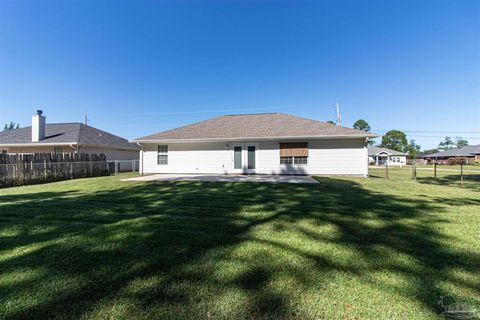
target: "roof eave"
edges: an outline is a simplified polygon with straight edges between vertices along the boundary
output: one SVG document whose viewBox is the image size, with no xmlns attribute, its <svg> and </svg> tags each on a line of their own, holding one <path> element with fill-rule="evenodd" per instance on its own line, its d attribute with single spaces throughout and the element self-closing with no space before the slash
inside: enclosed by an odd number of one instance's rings
<svg viewBox="0 0 480 320">
<path fill-rule="evenodd" d="M 244 141 L 248 140 L 253 141 L 278 140 L 288 140 L 309 139 L 313 140 L 320 139 L 358 139 L 375 138 L 379 135 L 369 134 L 363 135 L 332 135 L 310 136 L 280 136 L 258 137 L 249 137 L 227 138 L 206 138 L 184 139 L 146 139 L 144 138 L 134 139 L 133 142 L 142 143 L 175 142 L 214 142 L 237 141 Z"/>
<path fill-rule="evenodd" d="M 71 142 L 45 143 L 40 142 L 38 143 L 16 143 L 14 144 L 10 143 L 4 144 L 0 143 L 0 147 L 28 147 L 51 146 L 74 146 L 89 147 L 100 148 L 111 149 L 118 150 L 116 149 L 125 150 L 139 151 L 139 148 L 133 146 L 131 147 L 118 147 L 101 145 L 89 144 L 84 144 L 75 142 Z"/>
<path fill-rule="evenodd" d="M 46 143 L 39 142 L 37 143 L 0 143 L 0 147 L 29 147 L 48 146 L 64 146 L 77 145 L 77 142 L 66 142 L 50 143 L 52 142 Z"/>
</svg>

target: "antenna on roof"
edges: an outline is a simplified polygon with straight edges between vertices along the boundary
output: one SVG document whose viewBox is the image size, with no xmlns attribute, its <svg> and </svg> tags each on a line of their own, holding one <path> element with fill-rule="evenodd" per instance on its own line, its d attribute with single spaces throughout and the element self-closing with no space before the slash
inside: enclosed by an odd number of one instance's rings
<svg viewBox="0 0 480 320">
<path fill-rule="evenodd" d="M 84 118 L 84 124 L 87 125 L 88 123 L 87 113 L 86 115 L 85 113 Z"/>
<path fill-rule="evenodd" d="M 341 116 L 340 109 L 338 102 L 337 101 L 336 106 L 337 119 L 336 123 L 338 127 L 340 125 L 342 120 Z"/>
</svg>

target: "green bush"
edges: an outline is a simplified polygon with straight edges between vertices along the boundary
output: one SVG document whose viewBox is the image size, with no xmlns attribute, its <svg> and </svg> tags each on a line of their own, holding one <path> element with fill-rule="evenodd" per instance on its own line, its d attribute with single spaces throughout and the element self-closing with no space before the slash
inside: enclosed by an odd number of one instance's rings
<svg viewBox="0 0 480 320">
<path fill-rule="evenodd" d="M 452 157 L 448 159 L 448 164 L 451 165 L 458 165 L 465 164 L 467 163 L 467 159 L 464 157 Z"/>
</svg>

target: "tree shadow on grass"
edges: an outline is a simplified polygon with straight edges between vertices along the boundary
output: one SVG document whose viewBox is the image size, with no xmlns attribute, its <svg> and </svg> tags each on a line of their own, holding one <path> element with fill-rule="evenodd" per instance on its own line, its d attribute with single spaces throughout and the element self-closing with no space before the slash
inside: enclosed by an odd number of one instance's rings
<svg viewBox="0 0 480 320">
<path fill-rule="evenodd" d="M 441 213 L 445 208 L 427 199 L 417 199 L 414 203 L 409 199 L 371 191 L 350 180 L 327 178 L 317 178 L 320 183 L 316 185 L 194 182 L 155 182 L 122 186 L 118 189 L 76 194 L 70 191 L 0 196 L 1 219 L 0 270 L 6 280 L 0 282 L 0 313 L 6 318 L 77 318 L 81 317 L 190 318 L 208 317 L 227 318 L 312 318 L 321 316 L 329 307 L 319 303 L 307 310 L 299 302 L 307 292 L 322 292 L 331 281 L 329 277 L 341 274 L 368 280 L 387 291 L 414 300 L 430 312 L 438 313 L 438 297 L 447 294 L 442 284 L 456 285 L 464 290 L 479 292 L 477 283 L 458 277 L 453 271 L 475 274 L 480 264 L 479 253 L 467 252 L 447 245 L 458 240 L 445 235 L 437 227 L 451 222 Z M 380 271 L 399 275 L 406 285 L 399 286 L 374 278 L 372 274 Z M 332 248 L 345 255 L 356 252 L 358 257 L 345 264 L 345 257 L 328 254 Z M 397 256 L 407 257 L 412 263 L 401 263 Z M 318 232 L 318 228 L 331 228 L 331 232 Z"/>
</svg>

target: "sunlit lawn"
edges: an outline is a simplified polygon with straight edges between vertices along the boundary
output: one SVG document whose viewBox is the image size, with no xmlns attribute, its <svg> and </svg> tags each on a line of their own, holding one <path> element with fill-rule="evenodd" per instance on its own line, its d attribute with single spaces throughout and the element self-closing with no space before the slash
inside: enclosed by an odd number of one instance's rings
<svg viewBox="0 0 480 320">
<path fill-rule="evenodd" d="M 239 183 L 175 182 L 134 183 L 119 181 L 126 176 L 84 179 L 0 190 L 0 318 L 117 319 L 268 319 L 437 319 L 443 310 L 437 302 L 444 296 L 480 309 L 480 202 L 479 175 L 470 174 L 463 186 L 443 172 L 441 178 L 433 181 L 429 172 L 418 173 L 418 182 L 410 181 L 410 170 L 392 169 L 389 180 L 382 179 L 383 169 L 373 169 L 371 178 L 319 178 L 319 185 L 303 185 Z"/>
</svg>

